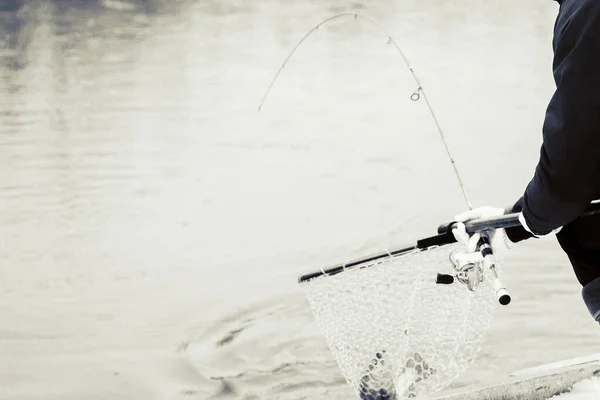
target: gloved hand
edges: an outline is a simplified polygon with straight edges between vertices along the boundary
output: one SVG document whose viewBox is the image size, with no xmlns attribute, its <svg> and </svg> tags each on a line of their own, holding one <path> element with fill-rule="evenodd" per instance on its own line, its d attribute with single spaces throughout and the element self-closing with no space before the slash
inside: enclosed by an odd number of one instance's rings
<svg viewBox="0 0 600 400">
<path fill-rule="evenodd" d="M 463 222 L 475 219 L 489 218 L 504 215 L 506 209 L 486 206 L 467 211 L 454 217 L 454 220 L 458 222 L 452 231 L 455 238 L 458 242 L 464 244 L 469 252 L 475 252 L 477 244 L 481 237 L 481 233 L 477 232 L 470 236 L 466 231 L 465 226 Z M 504 229 L 486 231 L 493 251 L 501 252 L 510 248 L 512 243 L 508 238 Z"/>
</svg>

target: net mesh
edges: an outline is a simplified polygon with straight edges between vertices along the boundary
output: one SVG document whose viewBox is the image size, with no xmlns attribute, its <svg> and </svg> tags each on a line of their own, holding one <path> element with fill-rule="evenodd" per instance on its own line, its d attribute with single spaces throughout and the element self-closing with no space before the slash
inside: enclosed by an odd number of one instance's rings
<svg viewBox="0 0 600 400">
<path fill-rule="evenodd" d="M 363 400 L 390 400 L 416 397 L 437 391 L 447 386 L 468 368 L 480 350 L 496 304 L 490 271 L 485 271 L 485 279 L 474 293 L 462 284 L 441 285 L 434 283 L 438 273 L 452 274 L 454 270 L 448 259 L 450 253 L 458 248 L 457 243 L 392 257 L 374 263 L 362 265 L 332 276 L 322 276 L 301 284 L 311 305 L 317 322 L 346 380 Z"/>
</svg>

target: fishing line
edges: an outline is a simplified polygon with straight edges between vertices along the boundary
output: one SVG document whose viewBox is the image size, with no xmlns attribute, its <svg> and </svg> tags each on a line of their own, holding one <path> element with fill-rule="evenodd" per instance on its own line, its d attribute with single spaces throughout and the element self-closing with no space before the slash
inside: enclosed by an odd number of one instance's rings
<svg viewBox="0 0 600 400">
<path fill-rule="evenodd" d="M 356 19 L 361 18 L 372 24 L 388 37 L 387 44 L 393 44 L 405 63 L 417 85 L 417 89 L 411 94 L 410 99 L 417 102 L 422 96 L 425 102 L 430 114 L 439 133 L 461 189 L 464 198 L 469 209 L 473 209 L 454 159 L 451 154 L 440 124 L 430 103 L 423 87 L 408 59 L 397 43 L 393 38 L 377 21 L 370 17 L 357 13 L 341 13 L 328 18 L 315 25 L 311 30 L 306 33 L 287 56 L 275 75 L 268 88 L 258 108 L 259 113 L 261 111 L 270 92 L 282 71 L 301 44 L 310 36 L 322 26 L 334 20 L 349 17 Z"/>
</svg>

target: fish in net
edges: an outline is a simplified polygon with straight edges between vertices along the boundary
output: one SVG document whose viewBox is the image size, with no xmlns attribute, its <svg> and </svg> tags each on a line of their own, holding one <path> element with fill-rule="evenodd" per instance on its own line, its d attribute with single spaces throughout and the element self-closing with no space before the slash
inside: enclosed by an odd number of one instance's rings
<svg viewBox="0 0 600 400">
<path fill-rule="evenodd" d="M 334 269 L 334 273 L 315 274 L 308 279 L 299 280 L 312 308 L 317 324 L 323 333 L 345 379 L 362 400 L 396 400 L 429 394 L 444 388 L 468 369 L 481 349 L 497 303 L 494 294 L 497 289 L 488 271 L 477 265 L 459 266 L 452 262 L 452 254 L 462 250 L 461 245 L 454 243 L 424 249 L 414 248 L 383 258 Z M 439 284 L 438 273 L 456 277 L 453 284 Z M 476 284 L 464 284 L 473 276 L 477 280 Z"/>
</svg>

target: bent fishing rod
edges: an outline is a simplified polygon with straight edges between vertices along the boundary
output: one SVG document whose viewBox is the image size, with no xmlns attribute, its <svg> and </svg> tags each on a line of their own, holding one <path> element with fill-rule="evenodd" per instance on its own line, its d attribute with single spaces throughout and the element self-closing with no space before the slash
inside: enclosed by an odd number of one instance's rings
<svg viewBox="0 0 600 400">
<path fill-rule="evenodd" d="M 482 262 L 478 264 L 469 262 L 452 262 L 457 275 L 438 274 L 436 284 L 451 284 L 457 280 L 461 283 L 466 284 L 473 292 L 482 280 L 482 266 L 491 271 L 496 289 L 496 295 L 500 304 L 505 305 L 510 304 L 510 296 L 498 276 L 496 269 L 496 262 L 490 242 L 490 232 L 496 229 L 502 229 L 521 225 L 518 219 L 518 212 L 501 216 L 464 222 L 466 233 L 471 234 L 480 232 L 481 236 L 477 244 L 476 250 L 482 257 Z M 297 43 L 281 65 L 267 89 L 265 94 L 258 108 L 260 112 L 266 100 L 278 77 L 302 43 L 322 26 L 340 18 L 363 19 L 378 28 L 387 38 L 387 43 L 393 45 L 403 60 L 406 67 L 410 72 L 416 84 L 417 88 L 410 97 L 413 102 L 423 98 L 444 146 L 448 157 L 468 208 L 473 209 L 464 184 L 437 117 L 426 95 L 425 91 L 412 66 L 396 41 L 378 22 L 371 18 L 357 13 L 342 13 L 326 19 L 316 25 Z M 299 283 L 305 283 L 318 277 L 334 275 L 353 267 L 367 267 L 379 264 L 389 258 L 457 242 L 452 231 L 457 221 L 452 221 L 443 224 L 438 227 L 437 235 L 421 239 L 412 245 L 376 254 L 300 276 Z M 600 213 L 600 203 L 593 203 L 580 218 Z"/>
</svg>

